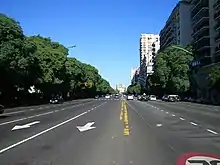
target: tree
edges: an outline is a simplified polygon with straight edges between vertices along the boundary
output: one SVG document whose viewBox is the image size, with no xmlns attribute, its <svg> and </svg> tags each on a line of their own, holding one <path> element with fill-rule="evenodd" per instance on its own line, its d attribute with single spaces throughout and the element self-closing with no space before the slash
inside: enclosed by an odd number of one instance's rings
<svg viewBox="0 0 220 165">
<path fill-rule="evenodd" d="M 40 64 L 40 70 L 41 68 L 43 74 L 39 78 L 39 83 L 35 84 L 37 88 L 38 88 L 43 92 L 45 96 L 49 97 L 53 93 L 60 93 L 62 89 L 62 83 L 64 83 L 65 77 L 65 63 L 67 59 L 68 51 L 69 50 L 62 45 L 57 42 L 53 42 L 50 38 L 45 38 L 38 35 L 39 36 L 34 36 L 28 37 L 28 41 L 33 42 L 37 46 L 37 50 L 36 54 Z"/>
<path fill-rule="evenodd" d="M 2 102 L 12 102 L 15 98 L 19 98 L 19 95 L 26 92 L 30 86 L 34 84 L 41 72 L 39 66 L 39 62 L 35 54 L 36 50 L 36 46 L 32 43 L 27 40 L 23 33 L 22 29 L 19 24 L 13 19 L 8 17 L 3 14 L 0 14 L 0 80 L 1 78 L 0 85 L 0 89 L 2 100 Z"/>
<path fill-rule="evenodd" d="M 105 93 L 114 93 L 114 91 L 107 80 L 103 79 L 96 68 L 89 64 L 83 63 L 74 58 L 68 58 L 68 49 L 60 43 L 53 41 L 49 38 L 46 38 L 39 35 L 35 36 L 26 37 L 23 33 L 22 29 L 19 24 L 15 20 L 0 13 L 0 88 L 0 97 L 6 100 L 1 99 L 1 103 L 14 103 L 15 99 L 23 102 L 30 103 L 30 98 L 34 95 L 34 100 L 48 100 L 48 98 L 54 95 L 61 95 L 65 98 L 79 98 L 92 97 L 98 93 L 102 94 Z M 30 94 L 27 90 L 34 87 L 40 90 L 38 94 Z"/>
<path fill-rule="evenodd" d="M 209 86 L 210 90 L 213 90 L 214 89 L 218 91 L 219 93 L 220 89 L 220 67 L 216 66 L 214 67 L 213 67 L 208 77 L 209 82 Z"/>
<path fill-rule="evenodd" d="M 189 65 L 192 60 L 193 60 L 193 56 L 188 53 L 181 50 L 179 50 L 171 46 L 162 51 L 156 56 L 155 61 L 154 73 L 152 77 L 147 81 L 151 81 L 150 82 L 151 89 L 155 89 L 155 87 L 152 88 L 152 84 L 158 84 L 156 88 L 160 88 L 163 93 L 167 93 L 182 94 L 188 91 L 190 86 L 189 77 Z"/>
<path fill-rule="evenodd" d="M 141 85 L 139 84 L 131 84 L 133 85 L 129 85 L 127 89 L 127 93 L 130 94 L 140 94 L 141 92 Z"/>
</svg>

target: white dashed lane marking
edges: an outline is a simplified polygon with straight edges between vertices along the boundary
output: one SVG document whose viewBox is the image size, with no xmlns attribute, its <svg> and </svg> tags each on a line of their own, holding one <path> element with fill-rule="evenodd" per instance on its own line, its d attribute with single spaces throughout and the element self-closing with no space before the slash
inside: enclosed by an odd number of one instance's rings
<svg viewBox="0 0 220 165">
<path fill-rule="evenodd" d="M 210 129 L 204 129 L 210 133 L 215 134 L 213 135 L 218 135 L 219 133 Z M 150 105 L 151 107 L 161 111 L 161 112 L 165 111 L 157 107 Z M 191 122 L 189 123 L 195 126 L 196 126 L 200 125 L 194 122 Z M 187 120 L 186 119 L 182 117 L 178 118 L 183 121 Z M 173 114 L 171 115 L 174 117 L 177 115 Z M 168 110 L 166 113 L 167 114 L 169 114 Z M 160 124 L 157 125 L 157 126 L 158 127 Z"/>
<path fill-rule="evenodd" d="M 218 133 L 210 129 L 207 129 L 207 131 L 213 134 L 217 135 Z"/>
<path fill-rule="evenodd" d="M 197 126 L 199 124 L 192 122 L 190 122 L 191 124 Z"/>
</svg>

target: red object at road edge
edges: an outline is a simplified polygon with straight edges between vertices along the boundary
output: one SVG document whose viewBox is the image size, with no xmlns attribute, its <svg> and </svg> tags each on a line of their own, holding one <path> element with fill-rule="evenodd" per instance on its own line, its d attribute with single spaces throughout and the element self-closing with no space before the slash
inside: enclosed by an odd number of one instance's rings
<svg viewBox="0 0 220 165">
<path fill-rule="evenodd" d="M 203 153 L 188 153 L 184 154 L 179 157 L 178 157 L 177 161 L 177 165 L 186 165 L 186 161 L 191 157 L 198 156 L 212 158 L 216 159 L 220 159 L 220 155 L 207 154 Z"/>
</svg>

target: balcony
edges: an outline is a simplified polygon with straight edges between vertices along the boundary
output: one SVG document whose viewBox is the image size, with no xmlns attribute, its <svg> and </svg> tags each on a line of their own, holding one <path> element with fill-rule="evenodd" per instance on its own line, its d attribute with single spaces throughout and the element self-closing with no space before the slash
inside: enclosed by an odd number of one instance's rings
<svg viewBox="0 0 220 165">
<path fill-rule="evenodd" d="M 200 48 L 197 49 L 198 52 L 205 51 L 203 50 L 209 49 L 210 51 L 210 45 L 201 45 Z"/>
<path fill-rule="evenodd" d="M 193 17 L 196 16 L 198 12 L 199 13 L 200 12 L 202 8 L 210 9 L 209 8 L 209 1 L 207 0 L 200 0 L 199 3 L 198 3 L 192 8 L 191 13 L 191 18 L 195 18 Z"/>
<path fill-rule="evenodd" d="M 210 36 L 209 32 L 209 28 L 207 28 L 203 30 L 203 33 L 197 33 L 197 35 L 193 35 L 193 39 L 196 44 L 197 41 L 198 43 L 201 38 L 209 38 Z"/>
<path fill-rule="evenodd" d="M 220 40 L 220 33 L 218 34 L 217 34 L 215 38 L 216 42 L 219 42 Z"/>
<path fill-rule="evenodd" d="M 220 16 L 220 11 L 216 12 L 215 11 L 214 18 L 217 20 L 219 20 Z"/>
<path fill-rule="evenodd" d="M 195 6 L 196 5 L 201 1 L 199 0 L 191 0 L 191 4 Z"/>
<path fill-rule="evenodd" d="M 199 20 L 203 17 L 209 17 L 209 8 L 207 7 L 202 7 L 192 18 L 191 16 L 192 21 L 198 21 Z"/>
<path fill-rule="evenodd" d="M 209 31 L 209 25 L 205 24 L 200 26 L 199 27 L 194 29 L 192 35 L 193 38 L 196 36 L 200 35 L 202 33 L 206 33 L 204 32 Z"/>
<path fill-rule="evenodd" d="M 215 26 L 215 30 L 218 31 L 219 31 L 220 27 L 220 22 L 218 22 Z"/>
<path fill-rule="evenodd" d="M 205 17 L 202 17 L 198 20 L 192 21 L 192 28 L 195 28 L 199 26 L 203 26 L 203 24 L 206 25 L 210 26 L 209 25 L 209 17 L 203 16 Z"/>
<path fill-rule="evenodd" d="M 200 36 L 202 37 L 196 39 L 198 40 L 194 42 L 194 46 L 196 51 L 199 52 L 203 50 L 205 51 L 206 49 L 210 49 L 210 38 L 207 36 Z"/>
<path fill-rule="evenodd" d="M 167 44 L 168 46 L 170 42 L 171 44 L 172 40 L 173 42 L 174 36 L 169 36 L 166 40 L 162 46 L 163 47 L 167 47 Z"/>
<path fill-rule="evenodd" d="M 202 42 L 209 43 L 210 39 L 209 41 L 210 37 L 208 36 L 202 36 L 196 40 L 194 40 L 195 44 Z"/>
<path fill-rule="evenodd" d="M 215 53 L 216 55 L 220 55 L 220 48 L 218 47 L 215 48 Z"/>
<path fill-rule="evenodd" d="M 219 9 L 220 5 L 220 0 L 216 0 L 216 1 L 213 6 L 215 9 Z"/>
</svg>

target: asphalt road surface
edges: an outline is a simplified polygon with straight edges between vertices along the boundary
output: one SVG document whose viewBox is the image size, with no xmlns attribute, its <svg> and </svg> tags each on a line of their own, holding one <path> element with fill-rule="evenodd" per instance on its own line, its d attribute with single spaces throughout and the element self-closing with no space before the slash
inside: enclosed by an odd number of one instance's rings
<svg viewBox="0 0 220 165">
<path fill-rule="evenodd" d="M 34 106 L 7 110 L 6 113 L 0 116 L 0 165 L 175 165 L 178 157 L 183 154 L 191 152 L 197 152 L 213 154 L 219 154 L 220 148 L 220 125 L 218 124 L 220 120 L 220 108 L 218 107 L 183 102 L 173 103 L 167 103 L 160 101 L 139 102 L 135 100 L 131 101 L 116 99 L 109 100 L 105 99 L 96 100 L 90 99 L 67 102 L 63 104 Z"/>
</svg>

